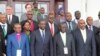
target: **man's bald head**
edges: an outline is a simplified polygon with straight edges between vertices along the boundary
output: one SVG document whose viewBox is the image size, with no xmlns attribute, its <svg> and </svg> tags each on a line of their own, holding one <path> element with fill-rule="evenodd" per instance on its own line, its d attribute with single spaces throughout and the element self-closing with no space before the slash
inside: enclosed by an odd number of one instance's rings
<svg viewBox="0 0 100 56">
<path fill-rule="evenodd" d="M 89 17 L 87 17 L 86 21 L 89 26 L 91 26 L 93 23 L 93 19 L 90 15 Z"/>
<path fill-rule="evenodd" d="M 0 22 L 2 23 L 6 23 L 6 19 L 7 20 L 5 15 L 4 14 L 0 14 Z"/>
<path fill-rule="evenodd" d="M 86 24 L 84 20 L 82 19 L 81 18 L 78 22 L 78 25 L 80 29 L 85 29 Z"/>
</svg>

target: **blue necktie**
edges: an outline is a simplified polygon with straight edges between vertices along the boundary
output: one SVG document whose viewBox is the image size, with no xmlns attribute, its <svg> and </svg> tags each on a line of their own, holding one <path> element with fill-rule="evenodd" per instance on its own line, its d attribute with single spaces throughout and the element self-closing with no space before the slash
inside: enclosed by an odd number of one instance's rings
<svg viewBox="0 0 100 56">
<path fill-rule="evenodd" d="M 42 31 L 42 37 L 44 43 L 45 34 L 43 30 Z"/>
</svg>

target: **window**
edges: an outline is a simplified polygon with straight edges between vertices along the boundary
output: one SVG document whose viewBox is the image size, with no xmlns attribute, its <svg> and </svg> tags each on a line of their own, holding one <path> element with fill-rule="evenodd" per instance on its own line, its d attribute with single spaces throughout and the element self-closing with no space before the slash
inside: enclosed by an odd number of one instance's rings
<svg viewBox="0 0 100 56">
<path fill-rule="evenodd" d="M 16 3 L 18 2 L 15 2 L 15 16 L 16 14 L 19 18 L 19 20 L 21 16 L 24 12 L 25 14 L 25 3 L 20 2 Z"/>
<path fill-rule="evenodd" d="M 1 1 L 0 4 L 0 12 L 5 13 L 6 11 L 6 4 L 8 4 L 4 1 Z"/>
<path fill-rule="evenodd" d="M 45 13 L 48 14 L 49 12 L 49 3 L 47 2 L 38 2 L 38 6 L 39 10 L 41 7 L 45 8 Z"/>
</svg>

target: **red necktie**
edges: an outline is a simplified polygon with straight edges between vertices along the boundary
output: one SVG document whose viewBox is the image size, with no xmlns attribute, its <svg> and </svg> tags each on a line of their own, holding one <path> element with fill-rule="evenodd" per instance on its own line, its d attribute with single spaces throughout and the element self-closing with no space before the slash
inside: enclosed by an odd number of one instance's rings
<svg viewBox="0 0 100 56">
<path fill-rule="evenodd" d="M 31 23 L 31 26 L 30 31 L 33 32 L 34 30 L 34 25 L 33 21 L 29 22 Z"/>
<path fill-rule="evenodd" d="M 50 30 L 53 37 L 54 34 L 53 29 L 53 24 L 50 24 L 51 26 Z"/>
</svg>

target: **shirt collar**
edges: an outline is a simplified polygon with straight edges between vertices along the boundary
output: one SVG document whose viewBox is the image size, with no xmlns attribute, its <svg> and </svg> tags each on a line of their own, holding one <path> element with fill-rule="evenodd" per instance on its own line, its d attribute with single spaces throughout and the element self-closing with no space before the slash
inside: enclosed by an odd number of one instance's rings
<svg viewBox="0 0 100 56">
<path fill-rule="evenodd" d="M 60 34 L 66 34 L 66 32 L 62 33 L 61 31 Z"/>
<path fill-rule="evenodd" d="M 0 22 L 0 25 L 7 25 L 7 23 L 4 23 L 4 24 Z"/>
</svg>

